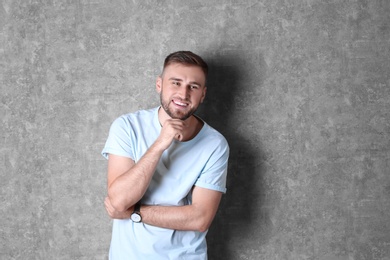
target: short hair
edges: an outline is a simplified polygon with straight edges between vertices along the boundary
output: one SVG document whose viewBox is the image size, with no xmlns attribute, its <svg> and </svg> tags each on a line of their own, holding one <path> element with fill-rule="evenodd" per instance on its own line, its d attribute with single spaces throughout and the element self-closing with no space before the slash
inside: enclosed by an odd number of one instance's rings
<svg viewBox="0 0 390 260">
<path fill-rule="evenodd" d="M 163 68 L 163 72 L 166 67 L 171 64 L 176 63 L 177 63 L 189 66 L 191 65 L 200 67 L 204 73 L 206 78 L 207 78 L 208 72 L 208 66 L 206 62 L 199 56 L 190 51 L 178 51 L 168 55 L 165 59 Z"/>
</svg>

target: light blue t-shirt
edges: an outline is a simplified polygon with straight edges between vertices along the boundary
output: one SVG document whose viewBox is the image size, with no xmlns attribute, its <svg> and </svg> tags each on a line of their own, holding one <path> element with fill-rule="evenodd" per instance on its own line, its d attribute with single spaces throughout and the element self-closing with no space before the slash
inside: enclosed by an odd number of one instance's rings
<svg viewBox="0 0 390 260">
<path fill-rule="evenodd" d="M 174 141 L 170 147 L 164 152 L 158 164 L 150 184 L 140 204 L 148 205 L 179 206 L 191 204 L 191 193 L 193 185 L 226 193 L 226 180 L 229 149 L 226 139 L 217 131 L 204 122 L 202 129 L 193 139 L 186 142 Z M 110 249 L 110 260 L 127 259 L 194 259 L 198 260 L 207 258 L 206 232 L 174 230 L 156 227 L 142 223 L 133 223 L 130 219 L 120 220 L 115 219 L 113 223 L 112 237 Z M 127 157 L 132 159 L 137 163 L 143 155 L 159 136 L 161 128 L 158 118 L 158 107 L 148 110 L 143 110 L 133 113 L 124 115 L 115 120 L 111 126 L 108 139 L 101 154 L 108 159 L 108 153 Z"/>
</svg>

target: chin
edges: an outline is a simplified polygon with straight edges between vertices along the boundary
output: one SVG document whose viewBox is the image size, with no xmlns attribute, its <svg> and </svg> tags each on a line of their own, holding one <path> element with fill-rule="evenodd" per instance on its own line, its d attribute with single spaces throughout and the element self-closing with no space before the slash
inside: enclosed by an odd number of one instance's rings
<svg viewBox="0 0 390 260">
<path fill-rule="evenodd" d="M 184 121 L 189 118 L 192 114 L 186 114 L 182 115 L 174 115 L 170 117 L 174 119 L 179 119 L 183 121 Z"/>
<path fill-rule="evenodd" d="M 162 106 L 161 106 L 169 116 L 173 119 L 178 119 L 183 121 L 189 118 L 195 113 L 196 109 L 191 109 L 187 111 L 182 111 L 178 110 L 178 111 L 174 109 L 167 107 L 162 104 Z"/>
</svg>

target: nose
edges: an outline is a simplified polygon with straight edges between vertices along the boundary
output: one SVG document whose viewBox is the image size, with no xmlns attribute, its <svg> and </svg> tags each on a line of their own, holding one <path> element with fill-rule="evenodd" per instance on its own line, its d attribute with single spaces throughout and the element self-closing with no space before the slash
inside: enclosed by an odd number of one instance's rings
<svg viewBox="0 0 390 260">
<path fill-rule="evenodd" d="M 184 85 L 178 90 L 180 91 L 178 91 L 181 98 L 183 99 L 187 99 L 189 98 L 190 88 L 189 86 Z"/>
</svg>

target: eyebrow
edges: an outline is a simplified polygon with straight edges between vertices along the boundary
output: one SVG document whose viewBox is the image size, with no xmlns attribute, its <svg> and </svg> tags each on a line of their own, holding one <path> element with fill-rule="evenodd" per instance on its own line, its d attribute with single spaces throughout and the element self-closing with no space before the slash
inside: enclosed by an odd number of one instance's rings
<svg viewBox="0 0 390 260">
<path fill-rule="evenodd" d="M 183 80 L 179 78 L 172 77 L 167 80 L 176 81 L 183 82 Z M 201 84 L 195 81 L 189 82 L 190 85 L 196 85 L 201 86 Z"/>
</svg>

